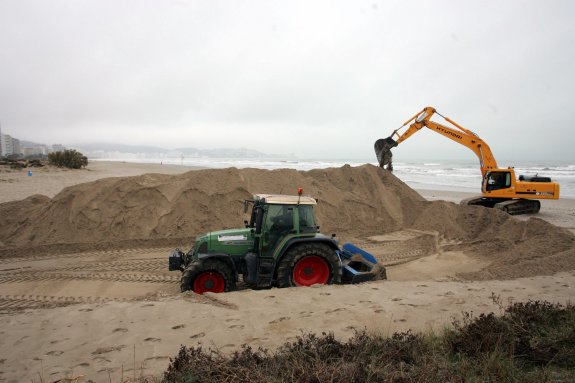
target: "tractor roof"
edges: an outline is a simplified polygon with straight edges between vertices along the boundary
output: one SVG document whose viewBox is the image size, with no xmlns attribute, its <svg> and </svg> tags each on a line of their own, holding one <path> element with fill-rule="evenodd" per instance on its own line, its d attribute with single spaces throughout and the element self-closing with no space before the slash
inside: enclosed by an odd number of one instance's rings
<svg viewBox="0 0 575 383">
<path fill-rule="evenodd" d="M 259 201 L 270 204 L 276 204 L 295 205 L 299 204 L 306 205 L 317 205 L 317 202 L 314 198 L 306 196 L 288 195 L 283 195 L 261 194 L 254 195 L 254 200 Z"/>
</svg>

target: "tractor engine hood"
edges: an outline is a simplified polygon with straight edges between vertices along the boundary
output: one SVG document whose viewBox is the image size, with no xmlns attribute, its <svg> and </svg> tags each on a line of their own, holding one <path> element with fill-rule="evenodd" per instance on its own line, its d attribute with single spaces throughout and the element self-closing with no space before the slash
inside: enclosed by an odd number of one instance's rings
<svg viewBox="0 0 575 383">
<path fill-rule="evenodd" d="M 253 236 L 252 229 L 248 228 L 243 228 L 241 229 L 234 229 L 215 231 L 211 232 L 207 234 L 208 241 L 213 244 L 217 244 L 225 246 L 230 245 L 230 246 L 237 245 L 245 245 L 253 243 Z"/>
<path fill-rule="evenodd" d="M 232 256 L 239 256 L 243 255 L 249 250 L 253 248 L 254 242 L 254 234 L 252 228 L 240 228 L 238 229 L 233 229 L 216 231 L 210 232 L 201 236 L 197 237 L 193 250 L 193 259 L 197 259 L 198 254 L 226 254 Z"/>
</svg>

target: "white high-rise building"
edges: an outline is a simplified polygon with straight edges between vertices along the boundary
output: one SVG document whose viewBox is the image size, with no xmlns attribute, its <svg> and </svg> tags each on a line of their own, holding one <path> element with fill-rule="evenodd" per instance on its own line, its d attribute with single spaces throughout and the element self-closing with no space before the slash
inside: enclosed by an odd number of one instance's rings
<svg viewBox="0 0 575 383">
<path fill-rule="evenodd" d="M 13 140 L 11 136 L 10 135 L 2 134 L 0 139 L 2 148 L 2 156 L 7 156 L 13 154 L 14 154 L 14 149 Z"/>
</svg>

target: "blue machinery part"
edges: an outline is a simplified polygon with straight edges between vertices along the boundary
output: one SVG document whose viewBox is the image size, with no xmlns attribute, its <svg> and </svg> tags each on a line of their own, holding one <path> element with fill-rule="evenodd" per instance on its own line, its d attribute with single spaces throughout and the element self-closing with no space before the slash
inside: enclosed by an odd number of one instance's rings
<svg viewBox="0 0 575 383">
<path fill-rule="evenodd" d="M 372 255 L 350 243 L 345 243 L 339 253 L 343 266 L 342 268 L 343 274 L 342 278 L 344 283 L 358 283 L 378 279 L 386 279 L 386 274 L 385 269 L 382 265 L 378 263 L 377 259 Z"/>
</svg>

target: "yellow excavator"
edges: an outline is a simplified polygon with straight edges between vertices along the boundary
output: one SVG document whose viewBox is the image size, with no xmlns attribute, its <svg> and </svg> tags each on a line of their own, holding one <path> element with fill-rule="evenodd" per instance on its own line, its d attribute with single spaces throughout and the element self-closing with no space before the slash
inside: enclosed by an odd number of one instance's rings
<svg viewBox="0 0 575 383">
<path fill-rule="evenodd" d="M 560 185 L 547 177 L 535 176 L 529 177 L 521 175 L 516 181 L 514 167 L 499 168 L 489 146 L 476 134 L 437 112 L 433 107 L 426 107 L 407 121 L 387 138 L 376 140 L 374 147 L 380 167 L 393 171 L 391 149 L 397 146 L 424 127 L 436 132 L 472 150 L 479 159 L 482 178 L 482 195 L 460 201 L 462 205 L 477 205 L 499 209 L 513 215 L 535 213 L 539 212 L 540 206 L 538 199 L 559 199 Z M 454 126 L 446 126 L 430 120 L 435 113 Z M 409 123 L 409 127 L 402 135 L 398 132 Z"/>
</svg>

